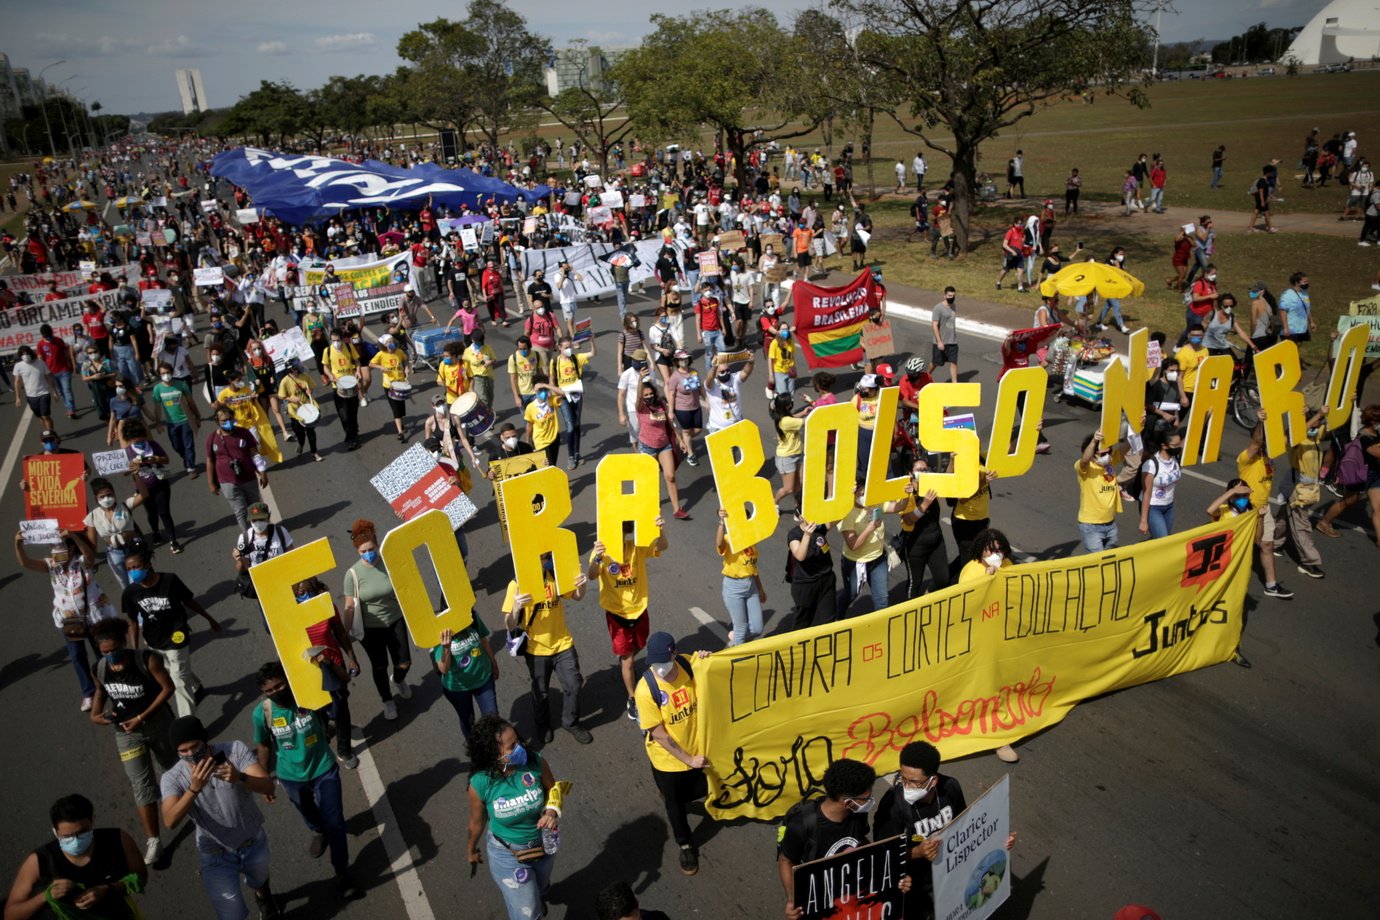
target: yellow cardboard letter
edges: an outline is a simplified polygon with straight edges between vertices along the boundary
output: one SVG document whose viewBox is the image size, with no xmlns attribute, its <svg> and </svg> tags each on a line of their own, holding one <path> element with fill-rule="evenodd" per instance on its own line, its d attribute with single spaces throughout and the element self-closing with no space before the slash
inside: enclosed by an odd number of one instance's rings
<svg viewBox="0 0 1380 920">
<path fill-rule="evenodd" d="M 1368 343 L 1370 326 L 1362 324 L 1351 327 L 1340 337 L 1326 396 L 1326 404 L 1329 409 L 1327 428 L 1334 429 L 1349 423 L 1356 397 L 1360 370 L 1365 360 L 1365 353 Z"/>
<path fill-rule="evenodd" d="M 954 455 L 950 473 L 926 472 L 917 480 L 917 494 L 922 495 L 933 489 L 939 497 L 967 498 L 977 492 L 980 446 L 976 432 L 968 429 L 943 427 L 944 409 L 948 406 L 979 406 L 981 398 L 981 389 L 978 383 L 933 383 L 920 390 L 917 399 L 919 422 L 918 434 L 921 443 L 931 452 L 949 452 Z"/>
<path fill-rule="evenodd" d="M 858 458 L 857 409 L 850 403 L 838 403 L 814 409 L 806 416 L 802 479 L 801 516 L 808 522 L 819 524 L 834 523 L 843 519 L 854 504 L 853 487 Z M 829 455 L 828 441 L 831 435 L 835 436 L 833 455 Z"/>
<path fill-rule="evenodd" d="M 999 384 L 996 409 L 987 452 L 987 468 L 1003 477 L 1023 476 L 1033 466 L 1048 386 L 1048 375 L 1044 368 L 1035 366 L 1008 370 L 1003 376 Z M 1024 395 L 1024 410 L 1021 414 L 1021 425 L 1017 437 L 1010 436 L 1022 395 Z"/>
<path fill-rule="evenodd" d="M 772 535 L 779 521 L 779 513 L 774 500 L 774 491 L 770 480 L 756 475 L 765 461 L 759 430 L 751 420 L 743 419 L 726 428 L 706 436 L 705 441 L 720 502 L 727 512 L 727 531 L 729 544 L 734 551 L 739 551 Z"/>
<path fill-rule="evenodd" d="M 318 709 L 330 704 L 331 698 L 322 688 L 321 668 L 302 656 L 312 646 L 306 629 L 333 617 L 334 609 L 330 594 L 324 593 L 299 604 L 291 588 L 300 581 L 325 574 L 334 569 L 335 560 L 327 539 L 323 537 L 253 566 L 249 570 L 278 655 L 298 706 L 310 709 Z"/>
<path fill-rule="evenodd" d="M 1119 356 L 1113 359 L 1104 376 L 1104 395 L 1101 410 L 1101 429 L 1110 438 L 1121 430 L 1121 419 L 1124 413 L 1133 432 L 1139 432 L 1144 428 L 1145 392 L 1148 379 L 1147 356 L 1148 330 L 1143 328 L 1134 332 L 1129 339 L 1127 359 Z M 989 447 L 989 465 L 992 451 Z M 1129 371 L 1126 365 L 1129 359 Z"/>
<path fill-rule="evenodd" d="M 500 482 L 511 537 L 510 548 L 519 592 L 542 597 L 545 592 L 541 558 L 549 553 L 553 559 L 555 584 L 561 594 L 575 590 L 575 580 L 582 572 L 576 536 L 573 532 L 560 526 L 572 512 L 568 478 L 565 471 L 555 467 L 547 467 Z"/>
<path fill-rule="evenodd" d="M 906 498 L 905 488 L 910 479 L 909 470 L 905 475 L 892 479 L 887 476 L 895 428 L 899 395 L 899 387 L 887 387 L 880 391 L 874 432 L 871 442 L 863 501 L 869 507 Z"/>
<path fill-rule="evenodd" d="M 634 543 L 638 546 L 649 546 L 659 538 L 661 530 L 654 525 L 659 513 L 662 473 L 657 459 L 645 454 L 619 453 L 607 455 L 600 461 L 597 470 L 597 538 L 605 544 L 605 553 L 619 564 L 624 563 L 623 552 L 625 542 L 622 535 L 623 522 L 634 522 Z M 624 491 L 628 483 L 632 484 L 632 491 Z"/>
<path fill-rule="evenodd" d="M 1301 370 L 1297 344 L 1286 340 L 1255 354 L 1254 364 L 1261 405 L 1266 414 L 1265 424 L 1266 454 L 1273 458 L 1285 453 L 1291 441 L 1296 443 L 1305 440 L 1306 431 L 1305 402 L 1303 394 L 1295 390 L 1300 380 Z M 1288 430 L 1284 427 L 1287 418 Z"/>
<path fill-rule="evenodd" d="M 1217 355 L 1206 358 L 1199 366 L 1196 385 L 1192 399 L 1182 461 L 1184 466 L 1216 462 L 1220 449 L 1220 443 L 1227 416 L 1233 363 L 1229 355 Z"/>
<path fill-rule="evenodd" d="M 448 517 L 439 509 L 432 509 L 389 531 L 380 545 L 380 551 L 413 641 L 419 647 L 430 648 L 439 644 L 441 631 L 448 629 L 457 633 L 470 625 L 476 597 Z M 448 607 L 438 615 L 434 610 L 415 555 L 416 549 L 427 548 Z"/>
</svg>

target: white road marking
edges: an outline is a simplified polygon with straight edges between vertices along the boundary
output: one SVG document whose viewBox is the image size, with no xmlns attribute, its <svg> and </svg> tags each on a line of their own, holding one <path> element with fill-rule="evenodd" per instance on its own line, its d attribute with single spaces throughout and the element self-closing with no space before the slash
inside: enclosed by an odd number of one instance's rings
<svg viewBox="0 0 1380 920">
<path fill-rule="evenodd" d="M 20 409 L 23 414 L 15 429 L 15 433 L 0 470 L 0 499 L 2 499 L 11 479 L 13 470 L 17 463 L 22 446 L 33 416 L 26 406 Z"/>
<path fill-rule="evenodd" d="M 710 627 L 721 627 L 722 624 L 700 607 L 695 606 L 688 609 L 690 613 L 700 624 Z"/>
<path fill-rule="evenodd" d="M 391 871 L 409 920 L 435 920 L 435 915 L 423 887 L 411 850 L 402 840 L 396 819 L 370 749 L 367 745 L 357 745 L 355 751 L 360 761 L 356 771 L 376 822 L 375 830 L 389 858 Z"/>
<path fill-rule="evenodd" d="M 932 322 L 932 310 L 900 302 L 888 295 L 886 303 L 888 317 L 894 316 L 907 321 L 927 326 Z M 956 329 L 966 334 L 997 341 L 1003 341 L 1009 333 L 1007 329 L 991 324 L 978 322 L 960 316 L 956 318 Z M 795 282 L 788 279 L 781 283 L 781 287 L 788 292 Z"/>
</svg>

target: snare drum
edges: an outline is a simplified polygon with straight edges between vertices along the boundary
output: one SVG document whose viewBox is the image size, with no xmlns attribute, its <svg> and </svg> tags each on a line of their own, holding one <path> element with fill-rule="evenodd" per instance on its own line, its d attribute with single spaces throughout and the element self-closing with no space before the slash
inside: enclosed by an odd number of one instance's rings
<svg viewBox="0 0 1380 920">
<path fill-rule="evenodd" d="M 314 404 L 309 403 L 298 406 L 296 414 L 298 422 L 303 425 L 309 427 L 315 424 L 319 420 L 320 414 L 318 406 Z"/>
<path fill-rule="evenodd" d="M 336 378 L 335 387 L 336 395 L 342 398 L 350 398 L 357 395 L 358 381 L 356 377 L 351 375 L 345 375 Z"/>
<path fill-rule="evenodd" d="M 399 381 L 397 382 L 389 383 L 387 389 L 387 397 L 392 400 L 399 401 L 403 401 L 409 398 L 413 389 L 411 384 L 405 381 Z"/>
<path fill-rule="evenodd" d="M 459 421 L 469 437 L 476 438 L 489 430 L 495 422 L 495 413 L 472 392 L 468 392 L 461 395 L 452 403 L 450 411 Z"/>
</svg>

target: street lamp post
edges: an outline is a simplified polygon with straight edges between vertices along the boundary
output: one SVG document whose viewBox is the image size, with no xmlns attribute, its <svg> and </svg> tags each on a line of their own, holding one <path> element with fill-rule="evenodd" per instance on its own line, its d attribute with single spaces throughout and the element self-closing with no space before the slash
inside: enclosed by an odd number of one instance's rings
<svg viewBox="0 0 1380 920">
<path fill-rule="evenodd" d="M 50 152 L 56 156 L 56 148 L 51 131 L 51 127 L 47 111 L 47 94 L 45 85 L 44 98 L 42 101 L 41 108 L 44 116 L 45 128 L 47 134 Z M 63 59 L 48 65 L 40 70 L 37 79 L 41 81 L 43 75 L 47 70 L 67 62 Z"/>
</svg>

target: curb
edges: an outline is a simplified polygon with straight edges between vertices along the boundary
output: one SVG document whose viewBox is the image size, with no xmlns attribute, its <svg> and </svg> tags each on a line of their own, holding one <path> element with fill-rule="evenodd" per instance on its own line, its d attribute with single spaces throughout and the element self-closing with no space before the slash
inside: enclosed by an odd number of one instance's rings
<svg viewBox="0 0 1380 920">
<path fill-rule="evenodd" d="M 887 296 L 887 316 L 928 327 L 932 320 L 932 310 L 896 301 Z M 1005 327 L 960 317 L 956 319 L 956 328 L 963 333 L 995 341 L 1003 341 L 1012 330 Z M 783 290 L 789 291 L 795 282 L 789 279 L 780 283 Z"/>
</svg>

